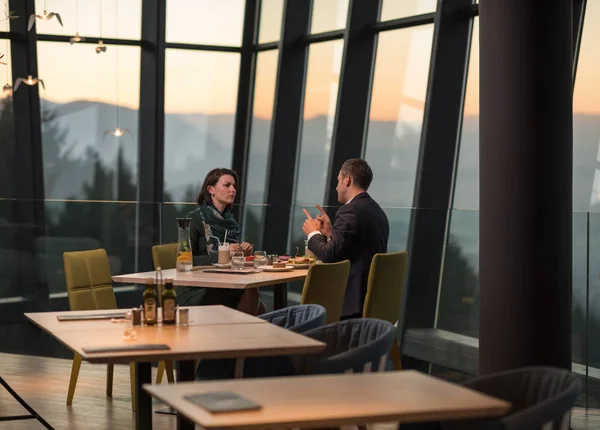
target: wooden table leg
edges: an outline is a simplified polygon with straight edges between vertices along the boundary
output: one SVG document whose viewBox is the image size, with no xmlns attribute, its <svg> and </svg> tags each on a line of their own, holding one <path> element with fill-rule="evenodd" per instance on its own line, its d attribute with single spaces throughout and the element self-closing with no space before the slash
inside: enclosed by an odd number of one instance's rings
<svg viewBox="0 0 600 430">
<path fill-rule="evenodd" d="M 194 361 L 187 361 L 178 361 L 177 364 L 178 368 L 177 373 L 177 382 L 195 381 L 195 370 Z M 180 414 L 177 414 L 177 430 L 195 430 L 195 424 Z"/>
<path fill-rule="evenodd" d="M 143 384 L 151 384 L 151 363 L 147 362 L 135 362 L 135 387 L 136 397 L 135 426 L 136 430 L 148 429 L 152 429 L 152 398 L 142 387 Z"/>
<path fill-rule="evenodd" d="M 287 284 L 275 284 L 274 287 L 274 310 L 282 309 L 288 307 L 287 300 Z"/>
</svg>

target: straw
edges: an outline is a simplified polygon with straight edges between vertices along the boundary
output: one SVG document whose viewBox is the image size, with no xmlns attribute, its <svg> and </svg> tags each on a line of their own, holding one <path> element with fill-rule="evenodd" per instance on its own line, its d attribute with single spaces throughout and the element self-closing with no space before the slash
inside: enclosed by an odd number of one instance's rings
<svg viewBox="0 0 600 430">
<path fill-rule="evenodd" d="M 219 237 L 213 236 L 212 235 L 209 237 L 215 238 L 217 240 L 219 248 L 221 245 L 221 243 L 219 239 L 217 238 Z"/>
<path fill-rule="evenodd" d="M 227 243 L 227 239 L 228 231 L 227 229 L 225 230 L 224 241 L 222 242 Z"/>
</svg>

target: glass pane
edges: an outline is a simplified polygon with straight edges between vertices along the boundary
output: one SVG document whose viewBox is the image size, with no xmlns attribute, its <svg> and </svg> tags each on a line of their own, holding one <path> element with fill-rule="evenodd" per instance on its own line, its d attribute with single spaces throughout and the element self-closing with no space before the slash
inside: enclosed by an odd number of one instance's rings
<svg viewBox="0 0 600 430">
<path fill-rule="evenodd" d="M 260 227 L 264 218 L 263 207 L 266 197 L 266 175 L 270 144 L 270 134 L 275 92 L 278 60 L 278 50 L 259 52 L 257 58 L 256 80 L 254 92 L 254 99 L 253 114 L 249 147 L 245 197 L 244 220 L 243 230 L 247 240 L 255 245 L 255 249 L 260 248 L 262 241 Z"/>
<path fill-rule="evenodd" d="M 456 178 L 453 208 L 479 209 L 479 29 L 478 18 L 475 17 L 472 38 L 465 98 L 458 164 Z"/>
<path fill-rule="evenodd" d="M 167 0 L 166 36 L 167 42 L 173 42 L 197 44 L 240 46 L 242 41 L 245 0 Z"/>
<path fill-rule="evenodd" d="M 45 90 L 39 86 L 42 103 L 42 134 L 45 192 L 46 198 L 59 199 L 121 200 L 136 201 L 137 189 L 138 119 L 140 64 L 140 48 L 125 46 L 109 46 L 105 54 L 98 56 L 90 45 L 47 42 L 38 42 L 38 66 L 40 77 L 45 82 Z M 116 137 L 109 133 L 117 127 L 126 130 L 122 137 Z"/>
<path fill-rule="evenodd" d="M 324 204 L 325 189 L 329 165 L 329 159 L 336 107 L 343 46 L 343 40 L 336 41 L 314 44 L 310 46 L 307 71 L 302 134 L 299 159 L 298 175 L 296 181 L 296 206 L 293 215 L 292 244 L 291 250 L 295 250 L 296 246 L 304 247 L 304 236 L 301 228 L 304 218 L 300 205 Z"/>
<path fill-rule="evenodd" d="M 349 0 L 313 0 L 312 16 L 311 23 L 311 33 L 318 33 L 342 29 L 346 27 L 349 3 Z"/>
<path fill-rule="evenodd" d="M 260 19 L 259 36 L 259 43 L 271 42 L 280 40 L 280 38 L 284 0 L 262 0 L 261 5 Z"/>
<path fill-rule="evenodd" d="M 62 27 L 55 17 L 48 20 L 36 19 L 36 32 L 42 34 L 73 35 L 78 32 L 82 36 L 130 39 L 141 40 L 141 22 L 142 0 L 35 0 L 36 13 L 41 15 L 45 9 L 49 13 L 54 12 L 60 15 L 63 25 Z"/>
<path fill-rule="evenodd" d="M 0 198 L 11 198 L 15 197 L 15 180 L 16 176 L 14 171 L 15 161 L 15 136 L 14 119 L 11 93 L 0 92 L 0 155 L 0 192 Z M 11 66 L 10 45 L 8 39 L 0 39 L 0 55 L 5 54 L 1 61 L 7 63 L 7 65 L 0 65 L 0 86 L 4 86 L 12 83 Z M 0 224 L 2 224 L 2 219 L 9 220 L 8 212 L 4 213 L 0 210 Z M 7 212 L 10 205 L 6 204 L 4 208 Z"/>
<path fill-rule="evenodd" d="M 436 11 L 437 0 L 383 0 L 380 20 L 385 21 L 417 15 L 434 12 Z"/>
<path fill-rule="evenodd" d="M 576 77 L 573 103 L 574 119 L 573 117 L 574 139 L 573 199 L 574 211 L 600 211 L 600 82 L 598 78 L 600 71 L 600 61 L 597 53 L 600 40 L 600 2 L 588 2 L 587 4 Z"/>
<path fill-rule="evenodd" d="M 365 158 L 370 164 L 374 173 L 374 180 L 369 190 L 371 194 L 382 206 L 399 207 L 410 207 L 412 203 L 428 79 L 433 33 L 433 25 L 384 32 L 380 34 L 378 44 Z"/>
<path fill-rule="evenodd" d="M 166 53 L 165 96 L 165 112 L 164 201 L 190 202 L 195 200 L 206 173 L 216 167 L 230 167 L 231 163 L 239 67 L 240 58 L 238 54 L 215 52 L 180 50 L 168 49 Z"/>
</svg>

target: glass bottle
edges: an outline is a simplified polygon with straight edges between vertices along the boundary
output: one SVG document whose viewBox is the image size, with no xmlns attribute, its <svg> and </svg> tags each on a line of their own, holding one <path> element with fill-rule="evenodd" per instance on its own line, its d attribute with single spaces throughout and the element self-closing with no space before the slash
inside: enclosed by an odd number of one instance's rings
<svg viewBox="0 0 600 430">
<path fill-rule="evenodd" d="M 191 218 L 177 218 L 178 232 L 178 242 L 176 264 L 176 270 L 185 272 L 193 270 L 193 260 L 190 239 L 190 232 Z"/>
<path fill-rule="evenodd" d="M 146 325 L 155 325 L 157 322 L 157 295 L 155 291 L 153 283 L 153 279 L 149 278 L 146 281 L 146 287 L 143 294 L 144 323 Z"/>
<path fill-rule="evenodd" d="M 176 307 L 177 303 L 176 294 L 173 287 L 173 279 L 165 279 L 164 289 L 162 295 L 163 322 L 164 325 L 171 325 L 176 323 Z"/>
</svg>

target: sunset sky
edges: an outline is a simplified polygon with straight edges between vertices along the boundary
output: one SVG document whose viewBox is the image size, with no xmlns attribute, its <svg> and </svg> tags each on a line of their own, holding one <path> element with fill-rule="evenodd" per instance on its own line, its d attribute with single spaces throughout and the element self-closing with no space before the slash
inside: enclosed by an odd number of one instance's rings
<svg viewBox="0 0 600 430">
<path fill-rule="evenodd" d="M 139 100 L 140 48 L 108 46 L 106 54 L 95 54 L 93 45 L 38 42 L 39 74 L 47 86 L 41 97 L 60 103 L 83 99 L 115 103 L 117 90 L 117 58 L 120 105 L 137 108 Z M 431 48 L 432 26 L 383 33 L 378 47 L 371 113 L 371 119 L 396 120 L 404 105 L 423 110 Z M 231 113 L 235 110 L 239 64 L 239 54 L 199 51 L 167 50 L 165 110 L 170 113 Z M 100 10 L 102 10 L 102 36 L 139 39 L 141 35 L 141 0 L 50 0 L 46 0 L 47 11 L 60 12 L 64 24 L 61 28 L 56 20 L 36 21 L 37 31 L 41 33 L 72 35 L 78 29 L 82 36 L 100 36 Z M 244 0 L 167 0 L 167 40 L 173 42 L 233 45 L 241 44 Z M 600 56 L 594 54 L 600 38 L 600 2 L 588 2 L 574 101 L 575 112 L 600 114 Z M 335 95 L 343 46 L 341 42 L 328 42 L 319 46 L 310 46 L 307 93 L 305 97 L 305 118 L 326 114 L 331 111 L 331 100 Z M 259 53 L 255 100 L 255 116 L 270 117 L 273 103 L 275 70 L 278 58 L 277 52 Z M 319 32 L 342 28 L 347 17 L 348 0 L 315 0 L 311 31 Z M 283 0 L 263 0 L 259 39 L 262 44 L 279 38 Z M 479 59 L 478 28 L 475 24 L 464 113 L 471 116 L 478 113 Z M 434 11 L 437 0 L 383 0 L 382 20 Z M 44 0 L 36 0 L 36 9 L 41 12 L 44 8 Z M 5 80 L 6 71 L 1 70 L 0 79 Z M 0 53 L 6 51 L 2 40 Z M 80 14 L 75 15 L 78 1 Z"/>
</svg>

